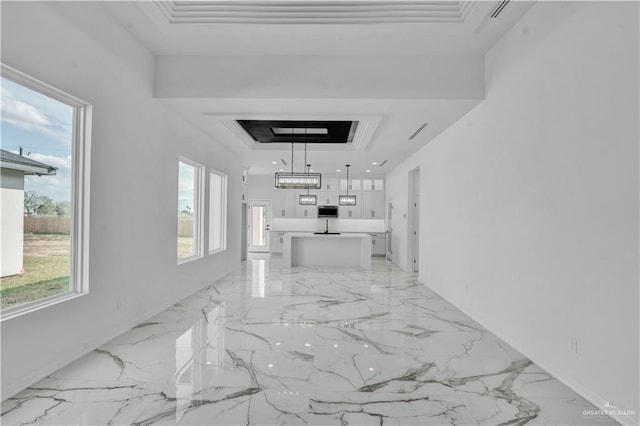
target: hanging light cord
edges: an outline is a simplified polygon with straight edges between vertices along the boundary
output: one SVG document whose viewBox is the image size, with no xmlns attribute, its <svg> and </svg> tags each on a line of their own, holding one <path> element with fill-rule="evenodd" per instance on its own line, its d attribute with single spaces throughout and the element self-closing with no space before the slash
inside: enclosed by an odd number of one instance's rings
<svg viewBox="0 0 640 426">
<path fill-rule="evenodd" d="M 310 193 L 308 183 L 309 185 L 309 172 L 310 164 L 307 163 L 307 128 L 305 125 L 304 140 L 304 152 L 306 169 L 307 181 L 307 195 L 311 194 Z"/>
<path fill-rule="evenodd" d="M 294 129 L 292 124 L 292 138 L 291 142 L 292 146 L 291 163 L 291 174 L 295 173 L 294 172 L 294 166 L 293 162 L 294 158 Z"/>
<path fill-rule="evenodd" d="M 349 171 L 350 165 L 346 165 L 347 171 L 347 192 L 346 194 L 348 197 L 349 193 Z"/>
</svg>

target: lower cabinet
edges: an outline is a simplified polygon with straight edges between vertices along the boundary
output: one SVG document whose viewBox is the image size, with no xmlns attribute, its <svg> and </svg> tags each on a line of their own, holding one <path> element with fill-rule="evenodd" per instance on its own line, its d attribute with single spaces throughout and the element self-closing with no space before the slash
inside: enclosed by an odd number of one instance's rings
<svg viewBox="0 0 640 426">
<path fill-rule="evenodd" d="M 372 249 L 372 256 L 379 256 L 383 257 L 386 256 L 386 233 L 371 233 Z M 284 236 L 287 232 L 272 231 L 270 234 L 270 253 L 275 254 L 282 254 L 283 248 L 283 242 Z"/>
<path fill-rule="evenodd" d="M 372 238 L 372 256 L 382 256 L 382 257 L 386 256 L 386 234 L 382 233 L 377 234 L 370 234 Z"/>
<path fill-rule="evenodd" d="M 286 232 L 271 232 L 270 237 L 270 253 L 279 254 L 277 253 L 281 254 L 283 250 L 283 237 L 285 233 Z"/>
</svg>

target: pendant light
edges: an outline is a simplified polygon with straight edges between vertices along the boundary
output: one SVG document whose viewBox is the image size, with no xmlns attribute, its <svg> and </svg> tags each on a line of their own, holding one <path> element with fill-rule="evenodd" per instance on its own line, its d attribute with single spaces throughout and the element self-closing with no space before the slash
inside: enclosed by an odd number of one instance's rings
<svg viewBox="0 0 640 426">
<path fill-rule="evenodd" d="M 347 172 L 347 191 L 346 195 L 339 195 L 339 203 L 337 203 L 341 206 L 355 206 L 356 204 L 356 196 L 354 195 L 349 195 L 349 171 L 350 165 L 346 164 Z"/>
<path fill-rule="evenodd" d="M 293 163 L 294 153 L 294 125 L 292 122 L 292 135 L 291 148 L 292 152 L 291 169 L 291 173 L 281 172 L 275 172 L 275 187 L 279 189 L 321 189 L 321 174 L 317 173 L 309 173 L 308 171 L 303 173 L 294 173 L 294 167 Z M 305 165 L 306 163 L 306 136 L 305 138 Z M 306 124 L 305 126 L 305 136 L 306 134 Z"/>
</svg>

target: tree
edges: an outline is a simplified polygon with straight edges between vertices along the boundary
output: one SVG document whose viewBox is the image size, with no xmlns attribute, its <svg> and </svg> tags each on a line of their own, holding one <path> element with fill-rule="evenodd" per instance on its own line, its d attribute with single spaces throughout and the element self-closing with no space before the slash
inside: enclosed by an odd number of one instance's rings
<svg viewBox="0 0 640 426">
<path fill-rule="evenodd" d="M 39 205 L 36 210 L 37 215 L 51 215 L 56 213 L 54 200 L 47 196 L 38 196 Z"/>
<path fill-rule="evenodd" d="M 36 192 L 30 191 L 24 191 L 24 211 L 27 216 L 31 216 L 36 213 L 39 206 L 39 197 Z"/>
<path fill-rule="evenodd" d="M 70 203 L 67 201 L 60 201 L 55 203 L 54 208 L 56 214 L 61 217 L 64 216 L 68 215 L 70 212 Z"/>
</svg>

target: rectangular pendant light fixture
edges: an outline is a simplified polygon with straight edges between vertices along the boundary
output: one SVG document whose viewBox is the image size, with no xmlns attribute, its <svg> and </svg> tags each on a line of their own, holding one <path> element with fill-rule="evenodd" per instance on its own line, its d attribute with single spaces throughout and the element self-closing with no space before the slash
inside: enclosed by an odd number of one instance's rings
<svg viewBox="0 0 640 426">
<path fill-rule="evenodd" d="M 337 203 L 341 206 L 355 206 L 356 204 L 356 196 L 354 195 L 339 195 L 339 203 Z"/>
<path fill-rule="evenodd" d="M 300 195 L 299 196 L 299 204 L 302 205 L 317 205 L 317 196 L 315 195 L 302 194 Z"/>
<path fill-rule="evenodd" d="M 321 173 L 297 173 L 275 172 L 275 187 L 279 189 L 321 189 Z"/>
</svg>

